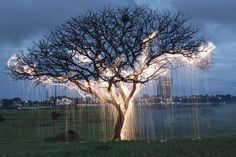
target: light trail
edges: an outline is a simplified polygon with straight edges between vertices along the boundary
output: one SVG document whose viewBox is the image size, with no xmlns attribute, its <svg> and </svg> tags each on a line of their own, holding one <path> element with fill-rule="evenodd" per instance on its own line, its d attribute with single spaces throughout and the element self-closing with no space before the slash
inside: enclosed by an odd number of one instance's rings
<svg viewBox="0 0 236 157">
<path fill-rule="evenodd" d="M 135 66 L 135 70 L 125 70 L 121 71 L 121 75 L 129 78 L 133 78 L 138 76 L 138 79 L 142 81 L 149 78 L 165 75 L 173 68 L 177 68 L 186 64 L 196 65 L 196 66 L 200 67 L 207 66 L 203 64 L 211 64 L 211 53 L 215 47 L 213 43 L 210 42 L 206 45 L 200 46 L 197 52 L 192 54 L 191 57 L 185 56 L 183 54 L 186 54 L 184 49 L 182 54 L 177 54 L 166 53 L 154 58 L 150 65 L 146 64 L 148 57 L 148 51 L 149 43 L 147 43 L 146 47 L 143 51 L 138 59 L 138 62 Z M 108 90 L 109 86 L 108 82 L 105 82 L 100 79 L 98 80 L 90 80 L 90 84 L 89 84 L 83 80 L 77 80 L 82 84 L 84 88 L 88 89 L 90 88 L 95 91 L 101 100 L 111 99 L 111 95 L 120 106 L 125 117 L 124 124 L 121 133 L 121 139 L 126 139 L 127 130 L 129 130 L 126 121 L 128 117 L 132 116 L 132 106 L 133 108 L 132 100 L 135 94 L 137 94 L 141 89 L 141 85 L 142 84 L 138 83 L 134 93 L 128 104 L 125 104 L 124 99 L 121 94 L 122 90 L 127 98 L 132 89 L 132 83 L 119 82 L 119 89 L 114 85 L 111 86 L 110 90 Z M 34 69 L 23 62 L 23 56 L 15 54 L 8 60 L 7 66 L 19 72 L 27 74 L 34 81 L 54 85 L 59 84 L 56 82 L 66 82 L 61 85 L 63 85 L 74 90 L 78 91 L 82 96 L 86 96 L 91 95 L 79 89 L 74 83 L 66 81 L 68 80 L 67 76 L 55 77 L 43 76 L 36 78 L 32 78 L 35 74 Z M 74 56 L 73 61 L 77 63 L 88 63 L 92 61 L 89 58 L 79 53 Z M 112 71 L 113 70 L 108 68 L 104 71 L 103 75 L 107 76 L 107 77 L 115 75 Z M 149 37 L 143 40 L 145 43 L 148 39 L 152 38 L 158 34 L 157 32 L 153 32 Z M 119 62 L 122 58 L 122 56 L 117 58 L 117 65 Z M 125 106 L 128 105 L 128 108 Z"/>
</svg>

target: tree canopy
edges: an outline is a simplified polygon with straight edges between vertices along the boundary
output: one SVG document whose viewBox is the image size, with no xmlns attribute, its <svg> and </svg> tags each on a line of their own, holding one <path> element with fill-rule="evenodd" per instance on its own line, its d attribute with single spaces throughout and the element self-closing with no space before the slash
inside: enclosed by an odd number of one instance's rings
<svg viewBox="0 0 236 157">
<path fill-rule="evenodd" d="M 64 82 L 69 81 L 75 82 L 79 80 L 100 80 L 113 83 L 120 82 L 145 82 L 158 75 L 159 68 L 153 71 L 153 74 L 140 77 L 143 71 L 157 62 L 162 62 L 156 59 L 164 54 L 182 54 L 183 56 L 190 57 L 195 53 L 200 51 L 199 47 L 207 42 L 197 35 L 197 30 L 187 24 L 188 19 L 185 19 L 181 13 L 174 14 L 169 11 L 162 12 L 154 11 L 145 7 L 136 7 L 131 9 L 125 8 L 109 8 L 96 12 L 89 12 L 86 14 L 72 18 L 52 31 L 50 35 L 35 43 L 33 47 L 29 48 L 26 54 L 17 55 L 17 61 L 18 67 L 11 64 L 9 67 L 15 78 L 22 79 L 36 79 L 43 80 L 49 77 L 56 78 L 60 81 Z M 171 64 L 166 64 L 163 68 Z M 26 69 L 19 69 L 23 67 Z"/>
</svg>

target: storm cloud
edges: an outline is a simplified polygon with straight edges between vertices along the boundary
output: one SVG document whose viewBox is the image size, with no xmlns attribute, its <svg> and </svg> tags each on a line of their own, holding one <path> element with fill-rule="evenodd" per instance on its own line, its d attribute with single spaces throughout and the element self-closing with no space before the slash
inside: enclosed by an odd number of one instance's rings
<svg viewBox="0 0 236 157">
<path fill-rule="evenodd" d="M 11 44 L 19 46 L 26 40 L 33 38 L 38 35 L 43 35 L 41 34 L 46 33 L 54 27 L 72 16 L 78 15 L 86 10 L 94 10 L 106 6 L 111 5 L 118 6 L 116 5 L 123 6 L 127 6 L 135 4 L 132 0 L 123 0 L 119 1 L 113 0 L 98 0 L 100 1 L 92 0 L 66 0 L 68 1 L 62 0 L 24 0 L 8 0 L 6 1 L 0 1 L 0 46 L 6 44 Z"/>
<path fill-rule="evenodd" d="M 9 98 L 18 96 L 24 98 L 32 98 L 28 91 L 33 92 L 31 84 L 23 81 L 14 81 L 7 75 L 5 70 L 6 68 L 7 62 L 11 55 L 19 50 L 23 50 L 27 47 L 31 46 L 33 41 L 37 41 L 39 39 L 44 35 L 46 35 L 54 28 L 58 25 L 72 16 L 75 16 L 85 12 L 86 11 L 91 10 L 91 11 L 103 8 L 105 6 L 132 6 L 136 3 L 132 0 L 89 0 L 22 0 L 0 0 L 0 88 L 0 98 Z M 37 93 L 37 87 L 35 92 Z M 24 90 L 29 88 L 29 90 Z"/>
<path fill-rule="evenodd" d="M 154 3 L 150 0 L 135 0 L 139 4 L 146 4 L 150 6 L 155 9 L 168 9 L 177 12 L 183 12 L 185 16 L 191 17 L 190 22 L 193 25 L 208 39 L 211 41 L 213 41 L 216 46 L 212 57 L 214 63 L 208 74 L 209 79 L 208 82 L 209 89 L 209 93 L 213 94 L 222 93 L 226 94 L 228 93 L 236 95 L 236 73 L 235 69 L 236 65 L 236 29 L 236 22 L 235 18 L 236 12 L 236 0 L 207 0 L 209 1 L 203 0 L 159 0 Z"/>
<path fill-rule="evenodd" d="M 213 60 L 214 64 L 207 74 L 209 78 L 208 85 L 209 94 L 231 94 L 236 95 L 236 72 L 235 70 L 236 64 L 235 60 L 236 56 L 236 22 L 235 18 L 236 12 L 236 1 L 234 0 L 181 0 L 109 0 L 39 0 L 5 0 L 7 1 L 0 0 L 0 70 L 4 69 L 7 61 L 12 54 L 18 50 L 24 49 L 32 44 L 33 41 L 38 39 L 45 35 L 56 26 L 72 16 L 78 15 L 85 12 L 87 10 L 95 10 L 107 6 L 132 6 L 136 4 L 141 5 L 148 5 L 154 9 L 168 9 L 175 12 L 181 11 L 188 17 L 192 17 L 190 21 L 191 25 L 194 25 L 204 36 L 215 44 L 216 48 L 213 54 Z M 9 76 L 5 75 L 4 73 L 0 73 L 0 82 L 1 86 L 0 95 L 0 99 L 6 97 L 12 97 L 16 96 L 25 97 L 22 90 L 27 83 L 17 82 L 11 80 Z"/>
</svg>

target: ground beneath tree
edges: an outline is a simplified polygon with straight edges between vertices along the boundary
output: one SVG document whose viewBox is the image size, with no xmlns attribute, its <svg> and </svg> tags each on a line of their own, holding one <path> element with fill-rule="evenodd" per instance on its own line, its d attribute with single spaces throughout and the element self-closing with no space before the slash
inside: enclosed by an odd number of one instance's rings
<svg viewBox="0 0 236 157">
<path fill-rule="evenodd" d="M 81 142 L 82 140 L 79 135 L 75 132 L 71 130 L 67 130 L 69 131 L 64 132 L 57 136 L 52 138 L 53 141 L 58 142 L 73 142 L 71 141 Z"/>
</svg>

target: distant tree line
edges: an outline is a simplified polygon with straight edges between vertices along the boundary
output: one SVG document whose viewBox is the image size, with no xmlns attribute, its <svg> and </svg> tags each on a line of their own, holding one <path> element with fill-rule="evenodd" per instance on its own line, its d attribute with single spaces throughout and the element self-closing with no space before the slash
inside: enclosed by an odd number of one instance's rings
<svg viewBox="0 0 236 157">
<path fill-rule="evenodd" d="M 194 102 L 203 103 L 232 103 L 236 102 L 236 96 L 231 96 L 230 94 L 224 95 L 216 94 L 218 95 L 197 95 L 187 96 L 183 96 L 179 97 L 177 96 L 173 98 L 173 101 L 177 103 L 190 103 Z"/>
<path fill-rule="evenodd" d="M 7 99 L 2 99 L 0 103 L 2 104 L 1 108 L 6 109 L 14 109 L 18 107 L 16 105 L 15 107 L 16 103 L 17 103 L 21 104 L 22 102 L 22 100 L 20 98 L 16 97 L 17 98 Z"/>
<path fill-rule="evenodd" d="M 72 105 L 81 104 L 98 104 L 99 102 L 94 98 L 89 97 L 83 98 L 72 98 L 64 96 L 59 96 L 57 97 L 50 97 L 50 99 L 49 100 L 37 101 L 28 100 L 26 101 L 21 100 L 21 98 L 15 97 L 17 98 L 8 99 L 4 99 L 0 100 L 0 109 L 18 109 L 16 108 L 20 105 L 25 106 L 36 106 L 34 105 L 41 106 L 55 106 L 55 104 L 56 100 L 60 100 L 63 98 L 67 98 L 71 99 L 73 103 Z M 235 103 L 236 101 L 236 96 L 233 96 L 229 94 L 225 95 L 222 95 L 218 94 L 216 95 L 202 95 L 182 96 L 177 96 L 173 97 L 173 102 L 176 103 L 191 103 L 195 102 L 200 103 Z M 146 99 L 149 96 L 145 96 Z"/>
</svg>

